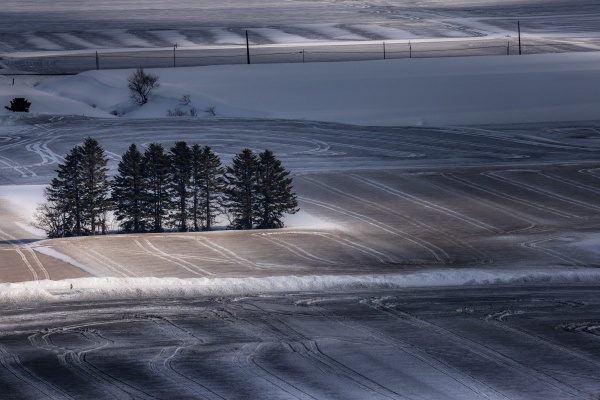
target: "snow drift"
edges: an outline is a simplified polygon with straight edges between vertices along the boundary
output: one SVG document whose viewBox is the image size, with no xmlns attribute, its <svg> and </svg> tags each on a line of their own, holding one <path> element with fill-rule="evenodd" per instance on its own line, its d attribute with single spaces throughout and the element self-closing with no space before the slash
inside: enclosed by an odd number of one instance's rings
<svg viewBox="0 0 600 400">
<path fill-rule="evenodd" d="M 8 303 L 29 302 L 46 302 L 80 300 L 94 300 L 132 298 L 179 298 L 203 296 L 217 296 L 291 292 L 390 289 L 425 287 L 442 287 L 468 285 L 537 284 L 560 284 L 567 283 L 598 284 L 600 280 L 600 271 L 589 269 L 565 271 L 530 271 L 526 272 L 504 271 L 491 271 L 472 269 L 445 269 L 407 274 L 343 275 L 301 276 L 287 276 L 256 278 L 191 278 L 187 279 L 169 278 L 83 278 L 55 281 L 46 280 L 42 281 L 0 284 L 0 302 Z"/>
</svg>

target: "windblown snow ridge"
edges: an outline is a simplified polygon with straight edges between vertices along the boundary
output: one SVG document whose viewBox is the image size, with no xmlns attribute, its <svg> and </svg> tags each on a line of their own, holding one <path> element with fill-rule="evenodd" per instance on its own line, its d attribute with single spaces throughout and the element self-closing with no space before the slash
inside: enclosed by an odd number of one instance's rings
<svg viewBox="0 0 600 400">
<path fill-rule="evenodd" d="M 474 285 L 531 284 L 557 284 L 578 283 L 587 284 L 600 282 L 600 270 L 590 269 L 581 269 L 569 271 L 530 271 L 526 272 L 506 271 L 489 271 L 469 269 L 452 270 L 448 269 L 408 274 L 346 275 L 302 276 L 286 276 L 255 278 L 199 278 L 189 279 L 165 278 L 84 278 L 56 281 L 47 280 L 43 281 L 0 284 L 0 302 L 7 303 L 28 301 L 47 302 L 78 300 L 103 300 L 108 299 L 213 296 L 289 292 L 335 290 L 377 289 L 397 289 L 415 287 L 432 287 Z"/>
</svg>

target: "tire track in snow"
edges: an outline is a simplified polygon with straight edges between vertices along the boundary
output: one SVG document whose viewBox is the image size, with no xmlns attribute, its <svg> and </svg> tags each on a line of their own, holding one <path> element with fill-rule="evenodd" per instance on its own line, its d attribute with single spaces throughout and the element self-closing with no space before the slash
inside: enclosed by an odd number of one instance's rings
<svg viewBox="0 0 600 400">
<path fill-rule="evenodd" d="M 271 333 L 281 342 L 300 355 L 323 372 L 327 372 L 333 375 L 338 379 L 344 379 L 369 393 L 369 398 L 374 398 L 373 395 L 377 395 L 383 398 L 394 399 L 411 399 L 394 391 L 336 360 L 322 352 L 317 344 L 314 340 L 310 340 L 299 332 L 288 325 L 269 311 L 262 308 L 255 304 L 251 304 L 262 314 L 267 314 L 271 317 L 267 319 L 262 319 L 262 323 L 269 327 L 265 330 Z"/>
<path fill-rule="evenodd" d="M 117 264 L 111 261 L 102 260 L 97 252 L 89 248 L 85 248 L 79 244 L 73 243 L 73 241 L 64 241 L 63 243 L 72 250 L 75 255 L 79 255 L 80 258 L 84 260 L 90 260 L 98 266 L 103 267 L 108 269 L 114 273 L 123 277 L 128 277 L 127 272 L 122 270 L 120 267 L 115 266 L 115 264 L 120 266 L 120 264 Z M 84 261 L 83 264 L 85 265 L 89 264 Z"/>
<path fill-rule="evenodd" d="M 397 211 L 381 205 L 375 202 L 369 201 L 353 195 L 348 195 L 358 200 L 362 203 L 368 204 L 375 209 L 381 210 L 387 213 L 401 218 L 405 221 L 420 229 L 427 231 L 433 234 L 443 237 L 448 241 L 458 247 L 462 248 L 475 259 L 476 262 L 481 263 L 488 264 L 493 262 L 493 258 L 489 256 L 473 246 L 462 240 L 454 235 L 447 235 L 449 234 L 433 226 L 419 220 L 403 214 Z M 450 262 L 452 261 L 451 257 L 444 251 L 444 253 Z"/>
<path fill-rule="evenodd" d="M 540 370 L 531 366 L 527 366 L 514 359 L 483 344 L 470 339 L 426 320 L 415 317 L 408 313 L 386 305 L 381 299 L 366 303 L 373 308 L 381 312 L 408 323 L 418 328 L 434 334 L 444 340 L 454 344 L 464 349 L 465 351 L 474 353 L 483 359 L 490 361 L 509 370 L 518 372 L 522 376 L 537 380 L 545 387 L 552 387 L 559 391 L 565 396 L 570 396 L 578 399 L 586 395 L 577 388 L 564 383 Z"/>
<path fill-rule="evenodd" d="M 155 247 L 148 239 L 144 239 L 145 244 L 148 248 L 143 245 L 137 239 L 133 239 L 134 243 L 143 251 L 147 254 L 165 261 L 178 266 L 187 271 L 195 275 L 200 276 L 213 275 L 213 274 L 193 264 L 175 257 L 171 256 Z"/>
<path fill-rule="evenodd" d="M 154 399 L 155 397 L 129 384 L 109 373 L 95 366 L 87 360 L 87 354 L 112 346 L 113 342 L 105 338 L 94 329 L 87 328 L 91 325 L 95 326 L 102 323 L 115 323 L 118 321 L 98 321 L 88 324 L 79 324 L 66 327 L 52 329 L 45 332 L 39 332 L 30 336 L 29 340 L 33 347 L 44 349 L 53 352 L 56 356 L 60 364 L 87 382 L 93 382 L 101 388 L 109 392 L 113 398 L 131 398 Z M 73 350 L 54 344 L 52 340 L 52 335 L 61 333 L 77 334 L 92 343 L 92 347 L 85 349 L 77 349 Z"/>
<path fill-rule="evenodd" d="M 253 375 L 265 381 L 271 385 L 278 388 L 283 392 L 295 399 L 302 400 L 309 399 L 318 400 L 317 398 L 312 396 L 294 385 L 280 378 L 263 367 L 255 361 L 255 356 L 265 344 L 261 342 L 256 343 L 247 343 L 242 348 L 232 359 L 233 363 L 248 374 Z"/>
<path fill-rule="evenodd" d="M 9 353 L 4 346 L 0 345 L 0 364 L 12 375 L 19 381 L 28 386 L 48 399 L 55 399 L 74 398 L 59 388 L 47 381 L 43 379 L 22 364 L 18 355 Z"/>
<path fill-rule="evenodd" d="M 64 161 L 64 157 L 60 156 L 49 149 L 48 144 L 53 140 L 58 138 L 54 138 L 43 142 L 38 142 L 27 144 L 25 147 L 27 151 L 32 152 L 38 154 L 42 158 L 42 162 L 37 164 L 33 164 L 32 166 L 39 166 L 53 164 L 58 164 L 63 161 Z"/>
<path fill-rule="evenodd" d="M 483 173 L 483 175 L 518 187 L 523 188 L 535 193 L 541 194 L 547 197 L 562 201 L 571 205 L 577 206 L 600 212 L 600 206 L 596 206 L 592 204 L 585 202 L 563 195 L 528 184 L 500 175 L 504 172 L 524 172 L 522 171 L 512 170 L 510 171 L 505 171 L 489 172 Z M 583 218 L 578 216 L 573 215 L 573 218 Z M 532 171 L 524 171 L 528 172 Z"/>
<path fill-rule="evenodd" d="M 424 249 L 431 254 L 437 262 L 442 263 L 451 261 L 450 256 L 441 248 L 432 243 L 417 237 L 392 226 L 379 221 L 376 219 L 363 214 L 360 214 L 338 206 L 328 203 L 312 199 L 302 196 L 298 196 L 299 199 L 307 202 L 360 220 L 370 225 L 402 238 Z M 313 179 L 303 176 L 298 178 L 308 182 L 317 186 L 324 190 L 355 200 L 375 208 L 389 213 L 389 209 L 367 200 L 340 190 L 329 187 Z"/>
<path fill-rule="evenodd" d="M 484 319 L 487 323 L 497 328 L 518 336 L 527 340 L 532 341 L 545 347 L 548 347 L 556 351 L 578 359 L 587 363 L 592 364 L 597 368 L 600 369 L 600 360 L 597 358 L 574 349 L 565 347 L 545 338 L 522 329 L 511 326 L 506 323 L 504 318 L 494 318 L 493 316 L 489 316 Z M 502 315 L 505 317 L 513 314 Z"/>
<path fill-rule="evenodd" d="M 400 339 L 388 335 L 378 330 L 353 322 L 329 309 L 323 305 L 308 305 L 323 316 L 341 325 L 346 329 L 351 329 L 359 332 L 370 339 L 387 345 L 410 356 L 462 386 L 476 395 L 483 399 L 496 400 L 510 400 L 510 398 L 497 391 L 493 388 L 470 375 L 460 370 L 441 359 L 430 354 L 424 350 Z"/>
<path fill-rule="evenodd" d="M 149 363 L 150 369 L 160 375 L 174 382 L 177 386 L 194 395 L 194 398 L 199 398 L 211 400 L 224 398 L 204 385 L 186 375 L 179 372 L 173 367 L 173 361 L 186 349 L 202 344 L 202 340 L 198 339 L 189 332 L 181 328 L 168 318 L 160 316 L 150 315 L 138 315 L 134 317 L 151 321 L 164 332 L 179 342 L 177 346 L 163 347 L 159 352 Z"/>
<path fill-rule="evenodd" d="M 195 239 L 198 244 L 215 252 L 222 256 L 226 260 L 233 263 L 252 269 L 260 270 L 264 269 L 262 266 L 238 255 L 238 254 L 228 249 L 213 242 L 209 239 L 205 237 L 196 237 Z"/>
<path fill-rule="evenodd" d="M 330 240 L 343 246 L 348 247 L 375 259 L 382 264 L 397 264 L 398 260 L 392 256 L 367 246 L 333 234 L 324 232 L 291 231 L 284 232 L 274 232 L 255 234 L 256 235 L 264 235 L 275 236 L 292 234 L 305 235 L 319 236 L 325 239 Z"/>
<path fill-rule="evenodd" d="M 585 184 L 575 181 L 571 179 L 564 178 L 554 174 L 547 173 L 540 171 L 535 172 L 541 176 L 542 176 L 552 180 L 567 184 L 568 185 L 600 195 L 600 189 L 595 188 Z"/>
<path fill-rule="evenodd" d="M 519 243 L 520 246 L 531 249 L 545 254 L 562 261 L 574 267 L 579 267 L 586 268 L 591 267 L 583 262 L 577 259 L 562 253 L 556 250 L 548 248 L 539 247 L 538 245 L 541 243 L 560 238 L 560 236 L 556 236 L 554 237 L 547 237 L 547 238 Z"/>
<path fill-rule="evenodd" d="M 0 167 L 0 169 L 8 169 L 12 170 L 21 175 L 24 178 L 35 177 L 38 175 L 27 167 L 20 164 L 13 160 L 3 156 L 0 156 L 0 163 L 4 164 L 7 167 Z"/>
<path fill-rule="evenodd" d="M 450 188 L 437 184 L 423 180 L 421 180 L 422 183 L 435 189 L 461 197 L 470 201 L 481 205 L 495 212 L 501 212 L 506 215 L 511 217 L 520 219 L 528 224 L 528 227 L 511 231 L 503 231 L 503 233 L 521 232 L 528 231 L 538 226 L 538 222 L 524 215 L 513 209 L 509 209 L 499 203 L 483 200 Z M 444 173 L 440 173 L 439 176 L 452 180 Z"/>
<path fill-rule="evenodd" d="M 259 234 L 253 234 L 253 236 L 257 236 L 262 239 L 281 247 L 287 250 L 291 253 L 303 259 L 310 261 L 314 261 L 325 264 L 330 265 L 339 265 L 340 263 L 335 261 L 327 260 L 320 257 L 314 255 L 298 246 L 275 237 L 271 234 L 267 233 L 261 233 Z"/>
<path fill-rule="evenodd" d="M 13 248 L 21 258 L 23 262 L 31 273 L 34 281 L 39 280 L 39 276 L 36 270 L 33 265 L 28 259 L 26 255 L 27 253 L 32 258 L 37 268 L 43 276 L 44 279 L 50 279 L 48 271 L 45 268 L 35 252 L 31 247 L 15 237 L 0 229 L 0 239 L 10 242 Z M 25 251 L 26 253 L 22 252 Z"/>
<path fill-rule="evenodd" d="M 545 212 L 553 214 L 562 217 L 571 218 L 575 217 L 574 215 L 550 208 L 534 202 L 513 196 L 497 190 L 469 181 L 464 178 L 461 178 L 452 174 L 444 174 L 447 178 L 460 183 L 464 185 L 491 195 L 536 209 Z"/>
<path fill-rule="evenodd" d="M 492 233 L 501 233 L 502 231 L 498 228 L 479 220 L 470 217 L 442 206 L 437 205 L 427 200 L 420 199 L 416 196 L 410 194 L 391 187 L 368 178 L 364 178 L 352 173 L 351 177 L 358 181 L 370 186 L 408 201 L 412 202 L 425 208 L 433 210 L 463 222 L 472 226 L 474 226 Z"/>
</svg>

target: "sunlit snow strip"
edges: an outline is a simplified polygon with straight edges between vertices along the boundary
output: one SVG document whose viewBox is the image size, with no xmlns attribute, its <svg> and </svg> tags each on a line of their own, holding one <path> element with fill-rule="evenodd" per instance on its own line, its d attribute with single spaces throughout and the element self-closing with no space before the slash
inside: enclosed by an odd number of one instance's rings
<svg viewBox="0 0 600 400">
<path fill-rule="evenodd" d="M 92 275 L 97 275 L 97 273 L 80 263 L 70 257 L 59 252 L 50 247 L 42 246 L 36 246 L 32 248 L 38 252 L 45 255 L 61 260 L 78 268 Z"/>
<path fill-rule="evenodd" d="M 28 301 L 46 302 L 76 300 L 98 300 L 132 298 L 183 298 L 188 297 L 272 293 L 283 293 L 311 291 L 394 289 L 426 287 L 451 287 L 469 285 L 534 284 L 565 284 L 569 283 L 596 284 L 600 282 L 600 271 L 594 269 L 554 272 L 524 272 L 506 271 L 502 272 L 467 269 L 457 270 L 441 270 L 409 274 L 403 274 L 343 276 L 328 275 L 322 276 L 287 276 L 256 278 L 199 278 L 189 279 L 167 278 L 84 278 L 56 281 L 43 281 L 0 284 L 0 302 L 8 303 Z"/>
</svg>

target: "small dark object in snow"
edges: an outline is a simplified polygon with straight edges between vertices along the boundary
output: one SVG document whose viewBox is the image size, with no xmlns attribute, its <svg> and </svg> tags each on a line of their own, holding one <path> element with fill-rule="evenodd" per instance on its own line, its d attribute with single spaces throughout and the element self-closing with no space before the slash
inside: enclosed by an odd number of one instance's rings
<svg viewBox="0 0 600 400">
<path fill-rule="evenodd" d="M 11 103 L 10 107 L 6 106 L 4 107 L 8 110 L 14 112 L 29 112 L 29 109 L 31 105 L 31 103 L 24 98 L 14 98 L 11 102 Z"/>
</svg>

